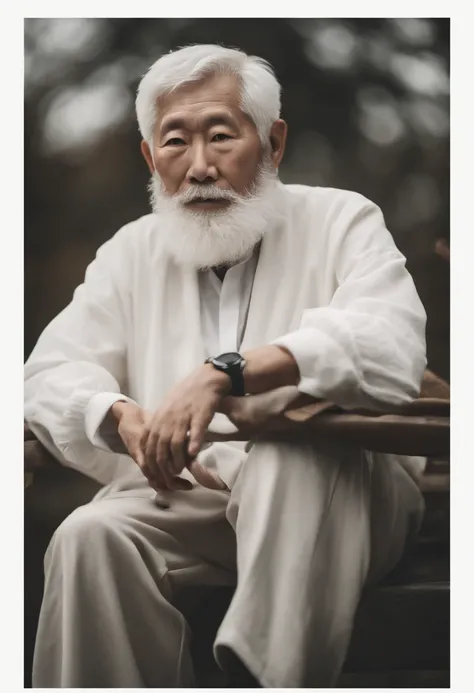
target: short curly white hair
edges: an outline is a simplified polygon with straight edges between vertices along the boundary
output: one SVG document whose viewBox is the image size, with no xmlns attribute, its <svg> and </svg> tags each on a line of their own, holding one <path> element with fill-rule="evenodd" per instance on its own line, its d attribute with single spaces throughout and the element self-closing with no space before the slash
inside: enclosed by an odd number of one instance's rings
<svg viewBox="0 0 474 693">
<path fill-rule="evenodd" d="M 271 126 L 280 117 L 281 101 L 281 88 L 269 63 L 263 59 L 255 56 L 250 56 L 240 50 L 227 48 L 219 45 L 207 45 L 199 44 L 185 47 L 160 57 L 149 69 L 143 77 L 139 85 L 136 100 L 136 112 L 139 128 L 143 138 L 151 145 L 157 116 L 157 101 L 160 96 L 170 93 L 180 86 L 213 74 L 236 74 L 241 81 L 241 110 L 248 115 L 254 123 L 263 146 L 267 146 Z"/>
</svg>

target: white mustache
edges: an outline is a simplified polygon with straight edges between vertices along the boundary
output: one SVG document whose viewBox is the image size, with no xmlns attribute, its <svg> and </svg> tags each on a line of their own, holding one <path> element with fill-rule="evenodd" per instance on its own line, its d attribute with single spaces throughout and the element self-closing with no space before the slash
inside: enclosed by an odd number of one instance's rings
<svg viewBox="0 0 474 693">
<path fill-rule="evenodd" d="M 181 204 L 191 203 L 198 200 L 211 199 L 234 201 L 241 199 L 239 195 L 233 191 L 229 190 L 224 190 L 213 184 L 208 184 L 200 186 L 192 186 L 182 193 L 173 196 L 175 200 Z"/>
</svg>

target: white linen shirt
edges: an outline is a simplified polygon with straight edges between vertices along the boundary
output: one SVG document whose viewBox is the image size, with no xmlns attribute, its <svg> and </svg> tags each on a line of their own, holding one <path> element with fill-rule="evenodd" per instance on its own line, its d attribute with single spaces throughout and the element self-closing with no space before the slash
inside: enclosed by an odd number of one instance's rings
<svg viewBox="0 0 474 693">
<path fill-rule="evenodd" d="M 228 352 L 238 352 L 243 338 L 258 255 L 258 248 L 236 264 L 228 269 L 222 281 L 213 270 L 200 271 L 198 277 L 202 334 L 206 352 L 206 358 Z M 93 445 L 104 450 L 115 447 L 116 443 L 116 426 L 105 417 L 113 403 L 122 399 L 131 400 L 118 393 L 100 393 L 91 398 L 86 410 L 85 418 L 87 435 Z M 201 449 L 205 449 L 211 445 L 205 443 Z"/>
<path fill-rule="evenodd" d="M 111 405 L 119 399 L 131 400 L 154 412 L 171 388 L 211 356 L 227 351 L 246 351 L 269 343 L 283 346 L 293 355 L 300 371 L 299 391 L 329 400 L 345 408 L 387 410 L 416 398 L 426 364 L 425 326 L 427 317 L 405 265 L 405 259 L 395 246 L 379 208 L 361 195 L 343 190 L 279 184 L 279 220 L 264 234 L 259 253 L 229 270 L 222 284 L 211 272 L 201 273 L 178 265 L 164 251 L 159 218 L 152 213 L 125 226 L 99 249 L 71 303 L 46 327 L 25 366 L 25 418 L 38 438 L 60 461 L 106 484 L 133 463 L 129 457 L 113 452 L 112 438 L 118 439 L 116 430 L 104 431 L 103 421 Z M 216 443 L 204 452 L 208 461 L 214 454 L 216 466 L 223 465 L 221 476 L 229 487 L 242 461 L 242 453 L 229 443 Z"/>
<path fill-rule="evenodd" d="M 238 352 L 243 338 L 258 255 L 256 251 L 246 256 L 242 261 L 228 269 L 222 281 L 213 270 L 204 271 L 199 273 L 199 286 L 201 321 L 207 357 L 215 356 L 228 352 Z"/>
</svg>

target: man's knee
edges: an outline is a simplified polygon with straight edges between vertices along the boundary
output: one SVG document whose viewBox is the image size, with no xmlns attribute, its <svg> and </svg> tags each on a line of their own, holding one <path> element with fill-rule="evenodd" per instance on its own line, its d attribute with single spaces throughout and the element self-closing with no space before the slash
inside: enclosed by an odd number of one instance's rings
<svg viewBox="0 0 474 693">
<path fill-rule="evenodd" d="M 236 483 L 233 488 L 226 515 L 231 525 L 235 528 L 238 514 L 243 504 L 250 513 L 255 507 L 261 514 L 266 507 L 270 518 L 274 507 L 291 508 L 291 517 L 306 517 L 317 523 L 321 514 L 331 508 L 344 517 L 358 517 L 362 498 L 369 508 L 370 471 L 362 450 L 334 445 L 269 441 L 262 441 L 254 445 L 241 469 Z"/>
<path fill-rule="evenodd" d="M 339 475 L 343 472 L 349 461 L 353 469 L 357 464 L 357 460 L 363 461 L 363 454 L 361 450 L 346 448 L 339 445 L 329 444 L 322 442 L 317 444 L 300 441 L 262 441 L 254 444 L 249 454 L 242 470 L 245 474 L 260 475 L 268 480 L 272 478 L 279 478 L 286 479 L 289 475 L 294 479 L 297 475 L 311 483 L 311 478 L 318 482 L 322 477 Z"/>
<path fill-rule="evenodd" d="M 61 524 L 57 529 L 53 538 L 54 543 L 64 543 L 68 546 L 80 547 L 82 544 L 89 545 L 105 537 L 116 530 L 117 526 L 116 518 L 103 510 L 100 503 L 89 503 L 78 508 L 71 513 Z"/>
</svg>

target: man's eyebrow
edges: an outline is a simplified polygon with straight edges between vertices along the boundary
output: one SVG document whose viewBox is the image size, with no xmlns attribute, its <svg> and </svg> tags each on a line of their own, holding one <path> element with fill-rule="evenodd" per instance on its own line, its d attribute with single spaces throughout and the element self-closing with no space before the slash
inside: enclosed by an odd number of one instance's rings
<svg viewBox="0 0 474 693">
<path fill-rule="evenodd" d="M 204 118 L 204 124 L 206 127 L 210 127 L 214 125 L 230 125 L 234 127 L 236 126 L 236 120 L 229 114 L 225 114 L 223 113 L 219 114 L 210 114 Z M 160 129 L 161 131 L 161 136 L 165 135 L 169 132 L 176 129 L 186 129 L 187 125 L 186 118 L 179 116 L 174 117 L 170 117 L 169 120 L 165 119 Z"/>
<path fill-rule="evenodd" d="M 184 129 L 186 125 L 185 123 L 185 119 L 181 117 L 174 117 L 167 120 L 165 120 L 162 124 L 160 129 L 161 135 L 165 135 L 169 131 L 177 129 Z"/>
<path fill-rule="evenodd" d="M 205 126 L 222 125 L 229 125 L 235 126 L 236 122 L 234 118 L 229 114 L 214 114 L 210 115 L 204 119 Z"/>
</svg>

